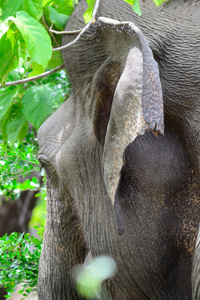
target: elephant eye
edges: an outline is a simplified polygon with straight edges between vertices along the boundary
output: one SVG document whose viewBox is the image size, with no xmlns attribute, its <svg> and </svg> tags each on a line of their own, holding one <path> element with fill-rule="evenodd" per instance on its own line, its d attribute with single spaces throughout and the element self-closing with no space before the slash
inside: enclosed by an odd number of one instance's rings
<svg viewBox="0 0 200 300">
<path fill-rule="evenodd" d="M 40 162 L 40 172 L 43 170 L 44 166 L 44 164 Z"/>
<path fill-rule="evenodd" d="M 38 160 L 40 163 L 40 172 L 45 166 L 46 168 L 46 165 L 50 162 L 48 158 L 43 154 L 39 154 L 38 156 Z"/>
</svg>

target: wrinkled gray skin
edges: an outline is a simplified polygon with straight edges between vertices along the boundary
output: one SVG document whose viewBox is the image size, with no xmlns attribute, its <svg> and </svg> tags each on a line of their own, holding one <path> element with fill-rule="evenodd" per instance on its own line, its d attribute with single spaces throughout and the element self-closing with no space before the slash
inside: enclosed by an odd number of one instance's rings
<svg viewBox="0 0 200 300">
<path fill-rule="evenodd" d="M 73 274 L 74 266 L 83 262 L 90 251 L 93 257 L 103 254 L 112 256 L 116 261 L 118 268 L 117 274 L 107 282 L 107 288 L 114 300 L 176 300 L 185 300 L 192 299 L 192 278 L 194 299 L 200 299 L 198 263 L 199 245 L 193 263 L 193 257 L 200 219 L 200 183 L 199 179 L 200 163 L 200 0 L 171 0 L 156 9 L 152 0 L 142 1 L 142 16 L 138 17 L 127 3 L 121 0 L 102 0 L 94 23 L 76 44 L 63 50 L 64 62 L 73 86 L 74 91 L 67 101 L 41 126 L 38 136 L 40 149 L 38 158 L 46 170 L 48 195 L 47 223 L 39 271 L 38 292 L 39 300 L 63 300 L 82 299 L 76 293 Z M 87 6 L 84 0 L 76 8 L 67 26 L 68 31 L 84 27 L 82 15 Z M 109 21 L 97 17 L 106 17 L 122 22 L 131 22 L 136 26 L 119 24 L 108 25 Z M 64 45 L 75 39 L 76 35 L 66 35 L 63 40 Z M 165 136 L 158 138 L 164 132 L 162 94 L 163 92 Z M 192 261 L 194 271 L 192 276 Z"/>
</svg>

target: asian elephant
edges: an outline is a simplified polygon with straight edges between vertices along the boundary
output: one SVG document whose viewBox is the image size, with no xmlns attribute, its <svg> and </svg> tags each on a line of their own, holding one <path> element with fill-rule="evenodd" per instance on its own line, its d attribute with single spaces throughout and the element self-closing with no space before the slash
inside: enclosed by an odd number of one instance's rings
<svg viewBox="0 0 200 300">
<path fill-rule="evenodd" d="M 114 257 L 119 271 L 105 283 L 113 300 L 177 300 L 200 299 L 198 267 L 196 263 L 199 251 L 197 246 L 194 264 L 193 258 L 200 220 L 200 12 L 200 0 L 169 0 L 156 9 L 152 0 L 141 1 L 142 17 L 137 16 L 128 3 L 121 0 L 101 0 L 95 20 L 76 42 L 63 50 L 63 60 L 73 87 L 73 92 L 66 102 L 41 126 L 38 135 L 40 149 L 38 158 L 46 172 L 48 197 L 47 222 L 39 270 L 38 293 L 40 300 L 73 300 L 82 299 L 75 289 L 73 270 L 77 264 L 82 264 L 89 253 L 94 257 L 103 254 Z M 67 30 L 76 30 L 84 27 L 83 13 L 87 8 L 86 0 L 82 0 L 76 8 L 67 25 Z M 63 41 L 64 45 L 74 40 L 78 34 L 64 35 Z"/>
</svg>

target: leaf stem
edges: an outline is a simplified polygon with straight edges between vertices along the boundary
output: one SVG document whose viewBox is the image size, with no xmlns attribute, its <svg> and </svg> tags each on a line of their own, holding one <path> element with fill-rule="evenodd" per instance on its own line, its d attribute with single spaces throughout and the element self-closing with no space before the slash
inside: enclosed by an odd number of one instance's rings
<svg viewBox="0 0 200 300">
<path fill-rule="evenodd" d="M 42 15 L 42 20 L 48 32 L 49 31 L 50 33 L 50 34 L 52 37 L 57 46 L 59 46 L 59 44 L 57 40 L 56 39 L 56 38 L 52 32 L 52 31 L 48 30 L 50 29 L 45 19 L 44 15 Z"/>
</svg>

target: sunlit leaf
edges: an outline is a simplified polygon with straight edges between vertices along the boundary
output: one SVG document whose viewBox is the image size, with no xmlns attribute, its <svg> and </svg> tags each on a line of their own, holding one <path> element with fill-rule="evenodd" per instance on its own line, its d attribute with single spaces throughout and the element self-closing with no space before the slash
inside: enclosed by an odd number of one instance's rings
<svg viewBox="0 0 200 300">
<path fill-rule="evenodd" d="M 37 63 L 43 66 L 44 70 L 45 69 L 51 57 L 52 49 L 50 37 L 42 25 L 34 19 L 28 14 L 25 12 L 21 11 L 16 13 L 16 18 L 12 17 L 9 18 L 9 20 L 12 20 L 15 24 L 21 33 L 25 42 L 27 49 L 28 52 L 31 58 Z"/>
<path fill-rule="evenodd" d="M 0 42 L 0 81 L 3 82 L 8 74 L 10 70 L 11 70 L 17 67 L 18 66 L 19 58 L 18 48 L 17 41 L 15 37 L 14 32 L 11 30 L 9 30 L 1 37 Z"/>
<path fill-rule="evenodd" d="M 42 15 L 43 10 L 42 9 L 42 1 L 40 0 L 23 0 L 23 5 L 24 11 L 25 11 L 31 15 L 34 19 L 39 20 Z"/>
<path fill-rule="evenodd" d="M 164 1 L 169 1 L 167 0 L 154 0 L 155 5 L 157 6 L 161 5 Z"/>
<path fill-rule="evenodd" d="M 123 0 L 126 2 L 131 5 L 133 5 L 135 0 Z"/>
<path fill-rule="evenodd" d="M 44 72 L 44 68 L 40 65 L 35 62 L 32 62 L 31 67 L 32 67 L 32 71 L 29 73 L 28 77 L 30 77 L 38 75 Z"/>
<path fill-rule="evenodd" d="M 83 17 L 85 21 L 85 23 L 88 23 L 91 19 L 92 21 L 93 16 L 93 12 L 95 4 L 96 1 L 94 0 L 86 0 L 88 4 L 88 8 L 87 9 L 83 15 Z"/>
<path fill-rule="evenodd" d="M 134 0 L 134 3 L 132 7 L 135 12 L 140 16 L 141 16 L 140 2 L 139 1 L 141 0 Z"/>
<path fill-rule="evenodd" d="M 22 1 L 24 0 L 16 0 L 18 1 L 12 0 L 0 0 L 0 6 L 2 10 L 2 17 L 1 15 L 2 20 L 3 20 L 10 16 L 15 16 L 16 13 L 19 9 L 22 4 Z"/>
<path fill-rule="evenodd" d="M 132 5 L 133 10 L 140 16 L 141 14 L 140 4 L 140 0 L 123 0 L 126 2 L 131 5 Z"/>
<path fill-rule="evenodd" d="M 51 0 L 42 0 L 43 7 L 44 6 L 45 6 L 53 1 Z"/>
</svg>

